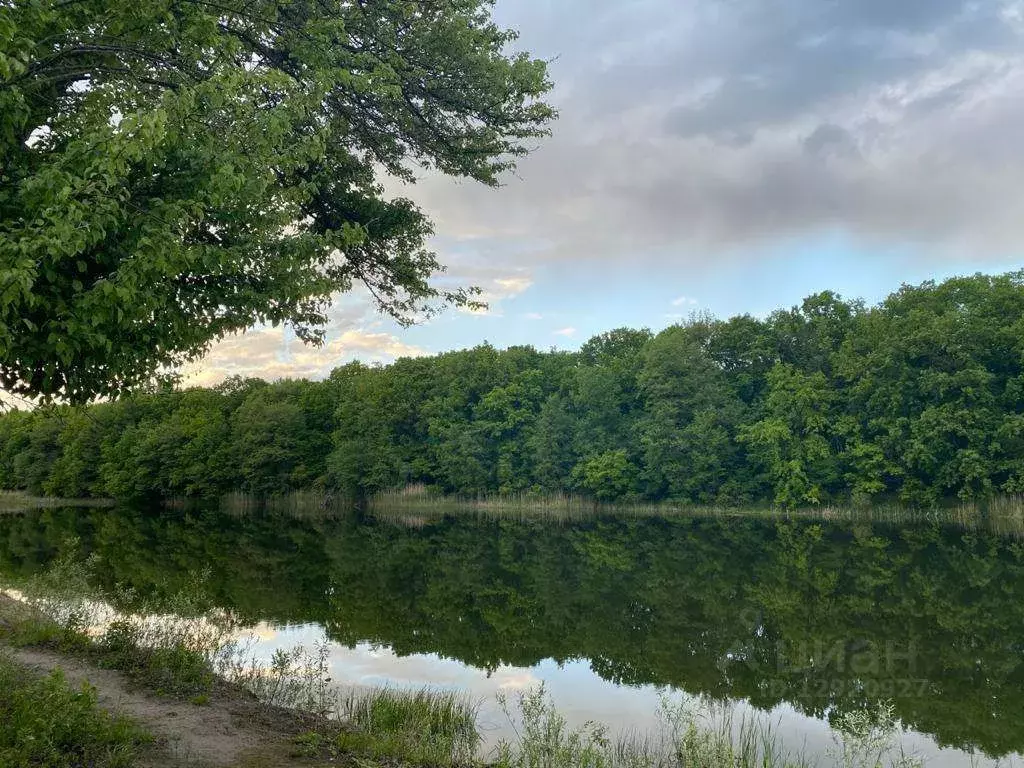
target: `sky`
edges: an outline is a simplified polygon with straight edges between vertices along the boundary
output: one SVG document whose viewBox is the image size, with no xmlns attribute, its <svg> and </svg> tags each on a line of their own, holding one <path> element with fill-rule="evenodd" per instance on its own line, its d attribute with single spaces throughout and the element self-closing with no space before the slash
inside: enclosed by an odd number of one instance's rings
<svg viewBox="0 0 1024 768">
<path fill-rule="evenodd" d="M 426 323 L 406 329 L 379 315 L 359 290 L 337 297 L 323 348 L 306 347 L 285 328 L 257 328 L 217 343 L 203 360 L 186 370 L 186 382 L 209 385 L 229 375 L 318 378 L 350 359 L 379 362 L 482 344 L 575 348 L 592 335 L 621 326 L 661 329 L 699 312 L 764 315 L 824 289 L 874 303 L 903 284 L 964 274 L 1018 270 L 1024 263 L 1024 155 L 1019 138 L 1024 120 L 1024 0 L 496 0 L 494 19 L 521 32 L 516 47 L 551 61 L 552 101 L 561 114 L 552 132 L 497 190 L 428 173 L 414 185 L 389 184 L 389 191 L 413 199 L 432 217 L 437 233 L 431 245 L 448 267 L 444 282 L 479 286 L 490 307 L 484 313 L 450 309 Z"/>
</svg>

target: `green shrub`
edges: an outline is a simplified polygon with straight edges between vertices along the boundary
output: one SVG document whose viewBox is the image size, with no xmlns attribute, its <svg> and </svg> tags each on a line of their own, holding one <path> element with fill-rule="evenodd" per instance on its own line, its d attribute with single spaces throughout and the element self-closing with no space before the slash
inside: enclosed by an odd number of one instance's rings
<svg viewBox="0 0 1024 768">
<path fill-rule="evenodd" d="M 25 768 L 40 766 L 48 768 L 77 768 L 84 765 L 93 768 L 125 768 L 134 765 L 140 747 L 151 739 L 128 719 L 111 715 L 98 708 L 95 689 L 87 685 L 78 690 L 71 689 L 58 669 L 47 677 L 35 678 L 6 656 L 0 655 L 0 743 L 0 764 L 6 768 Z"/>
<path fill-rule="evenodd" d="M 189 699 L 207 694 L 213 686 L 214 676 L 210 663 L 203 653 L 176 642 L 148 645 L 143 643 L 143 632 L 138 624 L 130 620 L 116 620 L 109 625 L 95 650 L 102 666 L 122 670 L 137 682 L 160 695 L 170 695 L 178 698 Z"/>
</svg>

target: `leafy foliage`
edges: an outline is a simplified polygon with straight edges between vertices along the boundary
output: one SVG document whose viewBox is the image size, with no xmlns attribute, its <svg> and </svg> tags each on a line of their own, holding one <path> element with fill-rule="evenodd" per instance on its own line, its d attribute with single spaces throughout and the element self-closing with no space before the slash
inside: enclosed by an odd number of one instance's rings
<svg viewBox="0 0 1024 768">
<path fill-rule="evenodd" d="M 365 494 L 419 484 L 466 497 L 499 493 L 578 493 L 604 501 L 644 499 L 734 505 L 765 501 L 785 507 L 881 499 L 922 506 L 1024 492 L 1024 272 L 995 277 L 979 276 L 904 288 L 871 309 L 825 293 L 760 321 L 747 315 L 723 321 L 701 316 L 657 334 L 620 328 L 590 340 L 576 353 L 481 347 L 372 368 L 355 362 L 338 368 L 323 382 L 231 380 L 212 390 L 159 391 L 80 409 L 54 407 L 0 417 L 0 487 L 68 496 L 211 496 L 239 489 L 262 495 L 309 489 Z"/>
<path fill-rule="evenodd" d="M 77 402 L 126 393 L 164 368 L 198 356 L 213 338 L 259 323 L 291 323 L 303 339 L 317 341 L 329 297 L 359 281 L 373 293 L 381 309 L 406 322 L 437 299 L 458 304 L 471 301 L 471 291 L 440 291 L 427 281 L 441 266 L 424 245 L 432 226 L 409 200 L 384 196 L 377 170 L 411 182 L 417 167 L 492 184 L 544 133 L 554 111 L 540 99 L 550 87 L 544 62 L 510 51 L 516 34 L 492 23 L 489 0 L 346 2 L 339 0 L 174 0 L 45 0 L 0 6 L 0 387 L 18 393 Z"/>
</svg>

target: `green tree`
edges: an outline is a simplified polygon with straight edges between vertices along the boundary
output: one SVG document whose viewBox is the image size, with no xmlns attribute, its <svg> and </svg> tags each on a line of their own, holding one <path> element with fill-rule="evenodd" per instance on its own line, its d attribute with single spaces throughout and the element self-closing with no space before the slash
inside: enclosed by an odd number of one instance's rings
<svg viewBox="0 0 1024 768">
<path fill-rule="evenodd" d="M 327 460 L 327 471 L 330 484 L 349 492 L 370 493 L 395 486 L 400 482 L 401 459 L 392 428 L 398 405 L 390 392 L 389 382 L 382 369 L 369 368 L 357 362 L 332 371 L 331 379 L 336 389 L 338 401 L 335 417 L 336 430 L 333 435 L 333 448 Z"/>
<path fill-rule="evenodd" d="M 600 501 L 610 501 L 622 498 L 633 492 L 636 481 L 636 467 L 631 463 L 625 450 L 618 450 L 605 452 L 581 461 L 573 470 L 572 477 L 578 487 L 591 494 Z"/>
<path fill-rule="evenodd" d="M 580 365 L 570 383 L 572 404 L 579 420 L 576 436 L 576 451 L 584 456 L 624 447 L 632 450 L 634 427 L 642 406 L 638 377 L 643 352 L 652 338 L 651 331 L 619 328 L 593 337 L 582 345 L 579 355 Z"/>
<path fill-rule="evenodd" d="M 725 372 L 707 351 L 708 324 L 702 322 L 666 329 L 646 347 L 639 379 L 645 405 L 638 427 L 643 454 L 644 478 L 650 495 L 708 503 L 720 496 L 743 497 L 742 479 L 729 476 L 738 470 L 737 447 L 731 437 L 742 410 L 739 401 L 732 396 Z"/>
<path fill-rule="evenodd" d="M 538 414 L 534 430 L 528 439 L 528 447 L 531 453 L 531 464 L 534 481 L 537 487 L 549 492 L 561 492 L 569 489 L 570 483 L 569 477 L 575 461 L 575 452 L 573 448 L 573 433 L 576 422 L 569 410 L 564 396 L 559 393 L 554 393 L 545 400 Z"/>
<path fill-rule="evenodd" d="M 845 414 L 841 426 L 851 450 L 850 474 L 852 482 L 898 493 L 907 501 L 927 504 L 949 495 L 968 497 L 989 495 L 994 489 L 1016 492 L 1022 475 L 1020 419 L 1024 409 L 1024 271 L 998 276 L 975 276 L 903 287 L 859 320 L 837 356 L 837 369 L 844 391 Z"/>
<path fill-rule="evenodd" d="M 257 494 L 276 494 L 314 485 L 323 475 L 328 433 L 316 434 L 308 425 L 306 415 L 299 402 L 299 394 L 310 382 L 286 382 L 252 392 L 231 416 L 231 454 L 238 469 L 241 490 Z"/>
<path fill-rule="evenodd" d="M 531 472 L 528 446 L 545 393 L 543 377 L 539 369 L 532 368 L 514 376 L 507 385 L 493 388 L 483 397 L 474 412 L 474 418 L 486 440 L 497 447 L 496 481 L 500 492 L 505 493 L 524 490 L 530 485 Z"/>
<path fill-rule="evenodd" d="M 830 407 L 833 401 L 833 394 L 824 375 L 819 371 L 807 373 L 780 362 L 768 374 L 769 389 L 765 418 L 741 428 L 737 439 L 748 445 L 755 459 L 763 463 L 772 479 L 775 491 L 774 502 L 790 508 L 807 503 L 816 504 L 824 500 L 827 487 L 835 478 L 836 465 L 831 447 Z"/>
<path fill-rule="evenodd" d="M 95 408 L 90 411 L 78 410 L 67 414 L 66 422 L 58 438 L 60 446 L 60 455 L 53 463 L 42 489 L 49 495 L 76 498 L 102 494 L 102 489 L 97 487 L 99 465 L 101 458 L 101 443 L 105 430 L 105 416 L 110 409 Z"/>
<path fill-rule="evenodd" d="M 359 281 L 369 288 L 381 309 L 405 321 L 439 301 L 466 303 L 471 292 L 439 290 L 427 281 L 440 265 L 424 245 L 431 223 L 411 201 L 384 196 L 379 172 L 412 181 L 417 167 L 494 184 L 545 130 L 554 113 L 541 99 L 549 88 L 544 62 L 508 52 L 516 35 L 493 24 L 488 0 L 345 2 L 341 0 L 77 0 L 43 0 L 0 5 L 0 386 L 18 393 L 77 402 L 124 393 L 166 368 L 198 356 L 214 338 L 259 323 L 290 323 L 304 340 L 319 340 L 329 298 Z"/>
<path fill-rule="evenodd" d="M 60 436 L 63 429 L 64 412 L 46 409 L 33 412 L 26 417 L 15 421 L 10 469 L 14 487 L 26 490 L 34 494 L 42 494 L 52 465 L 59 459 L 61 452 Z"/>
</svg>

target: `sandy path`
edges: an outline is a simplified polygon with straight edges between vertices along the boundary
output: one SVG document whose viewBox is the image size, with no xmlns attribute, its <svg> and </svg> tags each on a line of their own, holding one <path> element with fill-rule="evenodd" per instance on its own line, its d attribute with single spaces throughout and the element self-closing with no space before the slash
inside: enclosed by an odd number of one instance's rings
<svg viewBox="0 0 1024 768">
<path fill-rule="evenodd" d="M 148 695 L 132 686 L 121 672 L 94 667 L 77 659 L 37 649 L 9 649 L 14 658 L 23 665 L 47 673 L 55 668 L 62 669 L 70 686 L 77 687 L 87 681 L 96 688 L 99 704 L 109 711 L 130 716 L 145 727 L 162 745 L 161 753 L 140 764 L 152 768 L 174 765 L 192 768 L 218 768 L 230 766 L 282 766 L 303 764 L 289 759 L 288 735 L 268 726 L 266 712 L 261 718 L 258 706 L 253 702 L 215 696 L 209 705 L 197 705 Z"/>
</svg>

